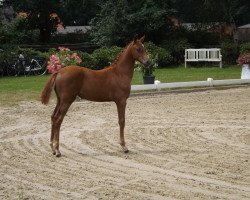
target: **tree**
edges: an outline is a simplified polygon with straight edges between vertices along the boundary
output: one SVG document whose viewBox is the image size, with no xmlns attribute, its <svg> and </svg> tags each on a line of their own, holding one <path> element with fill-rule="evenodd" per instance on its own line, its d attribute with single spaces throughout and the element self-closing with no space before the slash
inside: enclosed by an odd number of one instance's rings
<svg viewBox="0 0 250 200">
<path fill-rule="evenodd" d="M 63 23 L 66 25 L 88 25 L 91 19 L 95 17 L 96 15 L 100 10 L 100 5 L 99 7 L 100 1 L 101 0 L 90 0 L 92 1 L 86 0 L 62 0 L 61 3 L 62 3 L 63 13 L 62 12 L 63 18 Z"/>
<path fill-rule="evenodd" d="M 60 0 L 49 0 L 51 1 L 43 0 L 39 0 L 35 1 L 31 0 L 25 0 L 21 1 L 17 0 L 4 0 L 2 5 L 7 6 L 12 5 L 15 11 L 18 12 L 25 12 L 27 13 L 26 24 L 25 29 L 39 29 L 40 33 L 40 41 L 43 42 L 49 42 L 51 37 L 51 33 L 56 30 L 58 22 L 59 22 L 59 18 L 55 17 L 52 17 L 51 13 L 55 13 L 60 14 L 61 10 L 60 4 Z"/>
<path fill-rule="evenodd" d="M 155 0 L 146 0 L 148 1 L 140 0 L 107 0 L 102 6 L 101 13 L 90 22 L 93 27 L 92 34 L 95 42 L 101 45 L 109 46 L 114 44 L 123 45 L 127 43 L 135 34 L 143 35 L 145 34 L 149 40 L 156 42 L 156 43 L 160 41 L 166 36 L 166 32 L 168 32 L 169 22 L 168 18 L 172 12 L 171 8 L 173 2 L 170 0 L 165 1 Z"/>
<path fill-rule="evenodd" d="M 198 0 L 188 0 L 184 1 L 180 0 L 176 0 L 176 8 L 180 17 L 184 19 L 185 21 L 190 22 L 196 23 L 198 22 L 202 23 L 215 22 L 226 22 L 232 25 L 237 26 L 250 22 L 250 14 L 249 16 L 250 8 L 250 1 L 248 0 L 206 0 L 196 1 Z"/>
</svg>

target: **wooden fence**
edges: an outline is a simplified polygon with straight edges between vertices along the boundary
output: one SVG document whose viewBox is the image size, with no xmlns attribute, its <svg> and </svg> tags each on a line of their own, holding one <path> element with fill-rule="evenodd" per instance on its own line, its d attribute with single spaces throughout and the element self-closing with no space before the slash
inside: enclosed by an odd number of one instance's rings
<svg viewBox="0 0 250 200">
<path fill-rule="evenodd" d="M 99 48 L 99 46 L 95 44 L 91 43 L 78 43 L 74 44 L 48 44 L 40 45 L 42 44 L 36 45 L 18 45 L 22 48 L 30 48 L 41 51 L 47 51 L 51 48 L 57 48 L 61 46 L 69 48 L 71 50 L 77 50 L 84 51 L 90 53 L 94 51 L 95 49 Z"/>
</svg>

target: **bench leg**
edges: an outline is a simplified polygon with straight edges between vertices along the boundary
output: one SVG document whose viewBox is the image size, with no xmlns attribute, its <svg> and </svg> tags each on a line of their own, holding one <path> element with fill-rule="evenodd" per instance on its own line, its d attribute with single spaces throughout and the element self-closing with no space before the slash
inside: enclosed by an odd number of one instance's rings
<svg viewBox="0 0 250 200">
<path fill-rule="evenodd" d="M 222 60 L 220 63 L 220 68 L 222 68 Z"/>
</svg>

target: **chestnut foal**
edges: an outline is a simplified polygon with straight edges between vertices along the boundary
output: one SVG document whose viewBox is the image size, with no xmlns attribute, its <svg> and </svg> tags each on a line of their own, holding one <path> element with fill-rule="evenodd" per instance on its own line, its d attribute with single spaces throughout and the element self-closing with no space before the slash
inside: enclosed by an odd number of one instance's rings
<svg viewBox="0 0 250 200">
<path fill-rule="evenodd" d="M 76 66 L 72 66 L 63 68 L 56 73 L 51 75 L 48 80 L 41 94 L 41 101 L 44 105 L 48 104 L 52 89 L 54 88 L 57 98 L 57 103 L 51 118 L 52 124 L 50 144 L 53 154 L 58 157 L 62 155 L 59 150 L 59 134 L 62 121 L 70 106 L 78 96 L 83 99 L 100 102 L 109 101 L 114 101 L 117 106 L 120 130 L 120 144 L 124 152 L 127 153 L 128 149 L 125 144 L 124 134 L 125 120 L 125 111 L 127 98 L 129 97 L 131 88 L 131 81 L 133 76 L 135 60 L 137 60 L 142 63 L 146 67 L 150 67 L 148 54 L 143 44 L 144 37 L 131 41 L 122 52 L 114 63 L 110 66 L 101 70 L 92 70 L 87 68 Z"/>
</svg>

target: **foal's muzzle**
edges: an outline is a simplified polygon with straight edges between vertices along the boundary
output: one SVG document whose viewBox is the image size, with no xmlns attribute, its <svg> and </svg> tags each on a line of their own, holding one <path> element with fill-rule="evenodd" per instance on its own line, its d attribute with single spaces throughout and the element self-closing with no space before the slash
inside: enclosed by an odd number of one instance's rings
<svg viewBox="0 0 250 200">
<path fill-rule="evenodd" d="M 152 64 L 151 64 L 150 60 L 145 61 L 144 63 L 142 63 L 146 68 L 150 68 Z"/>
</svg>

